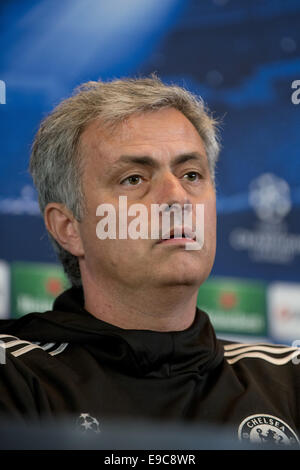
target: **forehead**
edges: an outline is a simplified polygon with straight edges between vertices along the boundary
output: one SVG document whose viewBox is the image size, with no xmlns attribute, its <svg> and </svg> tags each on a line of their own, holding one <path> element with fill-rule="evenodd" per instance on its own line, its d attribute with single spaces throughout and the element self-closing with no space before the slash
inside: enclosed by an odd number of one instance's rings
<svg viewBox="0 0 300 470">
<path fill-rule="evenodd" d="M 131 155 L 150 154 L 156 158 L 161 159 L 163 155 L 171 157 L 173 152 L 180 153 L 197 151 L 206 156 L 204 143 L 193 124 L 178 110 L 170 108 L 160 110 L 131 116 L 123 122 L 113 128 L 103 128 L 100 121 L 95 121 L 89 125 L 82 135 L 80 145 L 84 153 L 85 164 L 91 157 L 93 161 L 99 157 L 103 163 L 114 163 L 122 154 L 130 152 Z"/>
</svg>

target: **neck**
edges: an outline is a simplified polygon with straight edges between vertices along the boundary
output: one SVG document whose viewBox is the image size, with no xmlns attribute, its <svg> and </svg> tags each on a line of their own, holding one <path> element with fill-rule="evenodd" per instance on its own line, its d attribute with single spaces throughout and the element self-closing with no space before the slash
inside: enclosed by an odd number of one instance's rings
<svg viewBox="0 0 300 470">
<path fill-rule="evenodd" d="M 195 316 L 198 290 L 198 286 L 167 286 L 151 288 L 142 288 L 138 287 L 134 289 L 122 286 L 116 286 L 110 282 L 107 286 L 105 282 L 97 283 L 92 279 L 82 278 L 85 302 L 84 306 L 86 310 L 94 316 L 106 322 L 124 329 L 134 329 L 158 331 L 179 331 L 187 329 L 193 323 Z"/>
</svg>

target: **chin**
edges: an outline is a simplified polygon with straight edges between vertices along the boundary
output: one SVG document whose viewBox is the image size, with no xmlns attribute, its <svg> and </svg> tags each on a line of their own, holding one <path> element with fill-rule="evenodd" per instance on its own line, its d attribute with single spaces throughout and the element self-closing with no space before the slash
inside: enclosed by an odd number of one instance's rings
<svg viewBox="0 0 300 470">
<path fill-rule="evenodd" d="M 157 281 L 162 286 L 173 286 L 200 287 L 208 277 L 211 271 L 213 264 L 213 257 L 188 255 L 188 256 L 180 254 L 180 256 L 176 256 L 171 260 L 165 260 L 158 265 L 156 265 L 156 269 L 152 271 L 153 276 L 151 276 L 157 286 Z"/>
<path fill-rule="evenodd" d="M 179 286 L 192 287 L 199 287 L 205 281 L 208 276 L 202 272 L 199 272 L 199 265 L 197 271 L 192 269 L 187 271 L 179 269 L 174 270 L 171 272 L 166 273 L 161 281 L 163 285 L 168 286 L 181 287 Z"/>
</svg>

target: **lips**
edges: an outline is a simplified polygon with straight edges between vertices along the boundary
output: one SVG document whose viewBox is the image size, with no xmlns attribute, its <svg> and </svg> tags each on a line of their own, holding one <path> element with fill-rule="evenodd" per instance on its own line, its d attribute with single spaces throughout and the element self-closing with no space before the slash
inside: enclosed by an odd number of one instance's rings
<svg viewBox="0 0 300 470">
<path fill-rule="evenodd" d="M 174 228 L 167 232 L 163 235 L 162 236 L 158 242 L 158 243 L 162 243 L 166 242 L 170 240 L 178 241 L 183 240 L 191 241 L 195 241 L 196 238 L 194 233 L 191 228 L 185 227 L 174 227 Z"/>
</svg>

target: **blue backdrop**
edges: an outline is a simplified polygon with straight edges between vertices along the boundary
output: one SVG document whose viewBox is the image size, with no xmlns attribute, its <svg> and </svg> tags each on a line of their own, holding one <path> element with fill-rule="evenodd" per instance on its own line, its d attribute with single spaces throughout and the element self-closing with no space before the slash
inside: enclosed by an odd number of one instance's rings
<svg viewBox="0 0 300 470">
<path fill-rule="evenodd" d="M 222 151 L 217 173 L 218 215 L 218 249 L 213 274 L 276 281 L 299 282 L 300 238 L 300 108 L 292 98 L 292 83 L 300 78 L 300 2 L 296 0 L 108 0 L 49 0 L 7 1 L 1 0 L 0 113 L 1 158 L 0 163 L 0 258 L 7 261 L 55 261 L 54 255 L 48 241 L 38 209 L 35 193 L 27 170 L 31 141 L 43 116 L 83 81 L 134 75 L 145 75 L 155 71 L 165 81 L 178 83 L 201 95 L 221 123 Z"/>
</svg>

